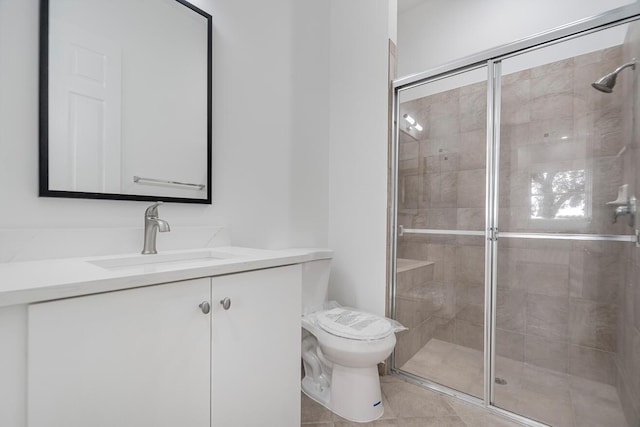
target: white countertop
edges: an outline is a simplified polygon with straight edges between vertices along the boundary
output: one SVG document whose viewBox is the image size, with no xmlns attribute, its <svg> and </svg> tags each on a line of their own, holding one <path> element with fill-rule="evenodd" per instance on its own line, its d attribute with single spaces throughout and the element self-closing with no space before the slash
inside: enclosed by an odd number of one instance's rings
<svg viewBox="0 0 640 427">
<path fill-rule="evenodd" d="M 228 274 L 259 269 L 295 264 L 318 259 L 332 258 L 332 251 L 321 249 L 302 249 L 266 250 L 227 246 L 211 248 L 163 252 L 158 255 L 144 255 L 144 264 L 113 268 L 108 266 L 113 261 L 117 262 L 132 258 L 139 259 L 140 254 L 129 254 L 84 258 L 74 258 L 8 263 L 0 263 L 0 307 L 126 289 L 184 280 Z M 181 262 L 153 263 L 153 260 L 172 255 L 188 255 L 195 252 L 204 253 L 222 254 L 225 258 L 199 258 Z"/>
</svg>

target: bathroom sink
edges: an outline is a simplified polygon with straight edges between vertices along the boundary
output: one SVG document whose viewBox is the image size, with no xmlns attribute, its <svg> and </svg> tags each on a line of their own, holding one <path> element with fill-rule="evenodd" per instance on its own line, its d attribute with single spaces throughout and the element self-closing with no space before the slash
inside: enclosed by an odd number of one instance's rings
<svg viewBox="0 0 640 427">
<path fill-rule="evenodd" d="M 238 255 L 230 253 L 208 249 L 201 250 L 146 255 L 130 255 L 114 258 L 104 258 L 93 260 L 88 260 L 89 263 L 102 268 L 115 271 L 130 270 L 138 270 L 146 272 L 153 271 L 163 271 L 176 269 L 197 264 L 202 264 L 226 260 L 239 257 Z"/>
</svg>

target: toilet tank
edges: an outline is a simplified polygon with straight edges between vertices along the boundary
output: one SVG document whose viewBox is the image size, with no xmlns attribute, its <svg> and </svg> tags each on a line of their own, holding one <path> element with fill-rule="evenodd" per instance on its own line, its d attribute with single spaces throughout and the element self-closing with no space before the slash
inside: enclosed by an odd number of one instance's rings
<svg viewBox="0 0 640 427">
<path fill-rule="evenodd" d="M 328 287 L 331 263 L 331 259 L 322 259 L 302 263 L 302 315 L 306 314 L 322 306 L 328 297 Z"/>
</svg>

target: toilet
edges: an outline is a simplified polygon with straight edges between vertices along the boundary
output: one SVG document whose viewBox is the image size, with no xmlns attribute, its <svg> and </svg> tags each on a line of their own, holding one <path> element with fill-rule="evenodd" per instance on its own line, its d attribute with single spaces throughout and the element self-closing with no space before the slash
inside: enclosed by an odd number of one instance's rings
<svg viewBox="0 0 640 427">
<path fill-rule="evenodd" d="M 384 413 L 377 364 L 387 359 L 393 350 L 396 342 L 394 325 L 386 318 L 337 306 L 332 308 L 322 307 L 327 301 L 328 283 L 331 259 L 323 259 L 303 263 L 302 292 L 302 356 L 305 374 L 302 383 L 302 391 L 309 397 L 345 419 L 356 422 L 369 422 L 380 418 Z"/>
</svg>

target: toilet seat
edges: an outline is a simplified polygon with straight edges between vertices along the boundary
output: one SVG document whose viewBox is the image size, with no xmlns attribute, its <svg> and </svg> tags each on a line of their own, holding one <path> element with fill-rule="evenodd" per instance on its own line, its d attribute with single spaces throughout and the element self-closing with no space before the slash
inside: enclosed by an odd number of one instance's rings
<svg viewBox="0 0 640 427">
<path fill-rule="evenodd" d="M 338 307 L 328 310 L 314 313 L 321 329 L 333 335 L 344 338 L 355 340 L 379 340 L 387 337 L 393 333 L 393 326 L 386 318 L 372 314 Z"/>
</svg>

